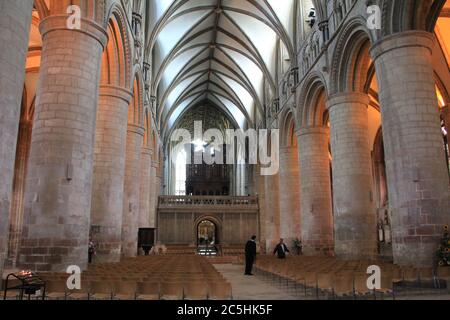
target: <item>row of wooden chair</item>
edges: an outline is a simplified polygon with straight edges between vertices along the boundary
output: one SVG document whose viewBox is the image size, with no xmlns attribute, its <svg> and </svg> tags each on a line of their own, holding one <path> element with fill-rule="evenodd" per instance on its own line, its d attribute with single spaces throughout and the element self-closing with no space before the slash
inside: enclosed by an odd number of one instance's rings
<svg viewBox="0 0 450 320">
<path fill-rule="evenodd" d="M 79 290 L 67 290 L 67 284 L 63 281 L 48 281 L 46 286 L 45 299 L 58 299 L 95 300 L 182 300 L 228 300 L 232 299 L 232 294 L 231 285 L 227 282 L 202 282 L 198 281 L 182 282 L 145 282 L 123 281 L 112 282 L 104 281 L 91 281 Z"/>
<path fill-rule="evenodd" d="M 136 299 L 155 300 L 161 299 L 165 300 L 172 299 L 210 299 L 219 300 L 232 299 L 231 286 L 205 257 L 186 255 L 184 256 L 151 256 L 130 258 L 118 263 L 107 263 L 90 265 L 88 269 L 81 274 L 82 290 L 67 290 L 67 284 L 68 274 L 59 272 L 40 273 L 39 276 L 46 281 L 45 299 L 111 299 L 132 300 Z M 8 291 L 8 298 L 17 298 L 19 292 Z"/>
<path fill-rule="evenodd" d="M 295 257 L 285 260 L 281 260 L 266 256 L 260 256 L 257 262 L 257 269 L 263 275 L 265 275 L 272 279 L 278 279 L 279 282 L 285 282 L 288 287 L 290 283 L 293 283 L 295 288 L 299 286 L 303 288 L 306 296 L 309 289 L 314 291 L 317 296 L 320 293 L 327 293 L 333 296 L 350 296 L 355 297 L 380 294 L 395 294 L 394 289 L 396 285 L 403 285 L 406 283 L 420 286 L 423 284 L 439 287 L 442 281 L 449 283 L 450 279 L 450 268 L 440 268 L 435 271 L 431 268 L 400 267 L 389 263 L 364 260 L 345 261 L 334 258 L 324 257 Z M 367 275 L 367 267 L 371 265 L 376 265 L 380 266 L 381 272 L 381 288 L 377 290 L 370 290 L 367 285 L 368 273 Z"/>
<path fill-rule="evenodd" d="M 221 251 L 222 255 L 225 256 L 240 256 L 244 255 L 245 251 L 243 246 L 222 246 Z"/>
</svg>

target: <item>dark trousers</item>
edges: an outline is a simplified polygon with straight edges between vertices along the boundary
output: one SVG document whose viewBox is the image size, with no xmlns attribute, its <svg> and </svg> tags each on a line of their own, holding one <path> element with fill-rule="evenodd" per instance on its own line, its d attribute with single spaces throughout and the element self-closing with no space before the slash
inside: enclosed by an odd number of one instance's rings
<svg viewBox="0 0 450 320">
<path fill-rule="evenodd" d="M 246 256 L 246 261 L 245 274 L 251 274 L 252 272 L 253 265 L 254 261 L 254 257 L 252 256 Z"/>
</svg>

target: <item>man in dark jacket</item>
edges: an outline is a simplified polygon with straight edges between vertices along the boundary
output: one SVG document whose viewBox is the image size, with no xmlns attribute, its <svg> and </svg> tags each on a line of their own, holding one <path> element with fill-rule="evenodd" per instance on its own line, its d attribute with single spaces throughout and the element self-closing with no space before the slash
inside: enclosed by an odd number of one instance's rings
<svg viewBox="0 0 450 320">
<path fill-rule="evenodd" d="M 246 265 L 245 270 L 245 275 L 253 275 L 252 272 L 253 264 L 256 258 L 257 249 L 256 248 L 256 236 L 252 236 L 252 238 L 246 243 L 245 250 Z"/>
<path fill-rule="evenodd" d="M 277 254 L 279 259 L 285 259 L 286 257 L 286 252 L 290 252 L 287 247 L 284 243 L 284 239 L 280 239 L 280 240 L 279 244 L 275 247 L 274 254 Z"/>
</svg>

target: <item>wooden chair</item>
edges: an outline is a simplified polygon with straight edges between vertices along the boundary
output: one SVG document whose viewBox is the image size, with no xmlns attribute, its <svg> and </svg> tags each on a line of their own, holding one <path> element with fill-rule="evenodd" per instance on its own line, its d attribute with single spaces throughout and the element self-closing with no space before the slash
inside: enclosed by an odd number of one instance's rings
<svg viewBox="0 0 450 320">
<path fill-rule="evenodd" d="M 102 281 L 91 281 L 90 284 L 90 292 L 89 299 L 98 300 L 111 300 L 112 298 L 112 289 L 111 284 L 110 282 Z"/>
<path fill-rule="evenodd" d="M 356 297 L 363 298 L 369 298 L 373 293 L 374 295 L 374 291 L 373 289 L 369 289 L 367 285 L 367 281 L 369 276 L 367 273 L 363 273 L 359 272 L 354 274 L 354 292 Z"/>
<path fill-rule="evenodd" d="M 446 284 L 447 289 L 450 289 L 450 267 L 438 267 L 436 271 L 436 279 L 440 289 L 441 287 L 441 282 L 445 282 Z"/>
<path fill-rule="evenodd" d="M 123 300 L 136 300 L 137 284 L 137 282 L 133 281 L 120 281 L 114 283 L 113 293 L 113 297 L 114 299 Z"/>
<path fill-rule="evenodd" d="M 89 300 L 89 289 L 90 281 L 85 281 L 82 281 L 81 289 L 76 289 L 68 290 L 67 300 Z"/>
<path fill-rule="evenodd" d="M 141 282 L 137 284 L 137 288 L 136 299 L 139 300 L 159 300 L 160 298 L 160 283 L 158 282 Z"/>
<path fill-rule="evenodd" d="M 353 276 L 350 274 L 338 274 L 334 277 L 333 282 L 333 292 L 335 296 L 342 298 L 347 298 L 351 297 L 354 298 Z"/>
<path fill-rule="evenodd" d="M 160 298 L 160 299 L 165 300 L 183 300 L 183 294 L 184 286 L 183 282 L 169 282 L 165 281 L 161 283 Z"/>
<path fill-rule="evenodd" d="M 403 281 L 408 282 L 412 282 L 414 283 L 418 281 L 419 279 L 419 270 L 415 268 L 409 267 L 404 267 L 403 269 L 402 267 Z"/>
<path fill-rule="evenodd" d="M 395 299 L 393 275 L 393 271 L 391 270 L 387 270 L 381 273 L 381 288 L 377 289 L 375 289 L 375 294 L 377 293 L 381 294 L 381 298 L 383 299 L 385 294 L 386 295 L 392 295 L 392 298 Z"/>
<path fill-rule="evenodd" d="M 305 296 L 307 296 L 308 290 L 308 289 L 312 289 L 317 290 L 317 272 L 315 271 L 305 271 L 301 276 L 300 278 L 303 278 L 303 283 Z"/>
<path fill-rule="evenodd" d="M 436 287 L 435 278 L 435 276 L 433 268 L 420 268 L 419 271 L 419 277 L 421 285 L 423 285 L 424 281 L 426 284 L 427 282 L 433 284 L 433 287 Z"/>
<path fill-rule="evenodd" d="M 331 272 L 317 272 L 317 288 L 316 295 L 317 299 L 319 298 L 320 294 L 320 293 L 324 292 L 328 293 L 332 293 L 333 289 L 333 281 L 335 274 Z"/>
<path fill-rule="evenodd" d="M 206 283 L 205 282 L 195 281 L 190 281 L 184 284 L 184 299 L 189 300 L 207 300 L 208 298 L 208 287 Z"/>
<path fill-rule="evenodd" d="M 67 297 L 67 285 L 65 281 L 46 281 L 45 299 L 54 300 L 65 300 Z"/>
<path fill-rule="evenodd" d="M 226 282 L 219 282 L 215 283 L 208 283 L 208 285 L 209 297 L 208 295 L 209 300 L 232 300 L 232 288 L 230 283 Z"/>
</svg>

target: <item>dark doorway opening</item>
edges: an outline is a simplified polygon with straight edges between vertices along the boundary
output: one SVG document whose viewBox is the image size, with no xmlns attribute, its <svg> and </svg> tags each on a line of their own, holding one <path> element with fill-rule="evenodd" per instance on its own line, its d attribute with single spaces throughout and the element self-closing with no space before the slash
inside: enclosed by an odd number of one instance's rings
<svg viewBox="0 0 450 320">
<path fill-rule="evenodd" d="M 141 247 L 144 252 L 145 255 L 149 255 L 150 252 L 152 248 L 155 244 L 155 229 L 153 228 L 140 228 L 138 234 L 138 251 Z"/>
</svg>

